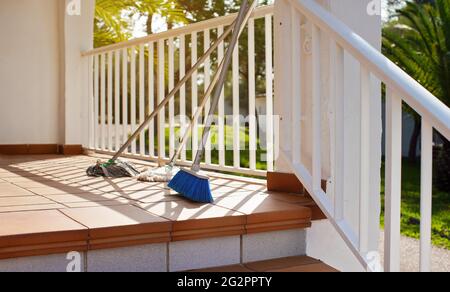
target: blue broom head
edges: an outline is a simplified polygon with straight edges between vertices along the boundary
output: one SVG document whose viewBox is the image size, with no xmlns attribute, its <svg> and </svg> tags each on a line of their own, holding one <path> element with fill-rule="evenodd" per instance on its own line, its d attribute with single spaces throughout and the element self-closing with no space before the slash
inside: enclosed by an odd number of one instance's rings
<svg viewBox="0 0 450 292">
<path fill-rule="evenodd" d="M 181 169 L 176 175 L 169 183 L 168 187 L 190 200 L 201 203 L 214 203 L 208 177 L 200 175 L 194 172 L 185 169 Z"/>
</svg>

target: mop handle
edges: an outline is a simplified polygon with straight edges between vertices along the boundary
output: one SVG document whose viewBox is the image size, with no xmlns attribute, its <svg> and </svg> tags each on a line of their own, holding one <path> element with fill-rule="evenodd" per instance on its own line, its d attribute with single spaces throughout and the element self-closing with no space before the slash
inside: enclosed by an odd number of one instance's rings
<svg viewBox="0 0 450 292">
<path fill-rule="evenodd" d="M 198 120 L 205 106 L 219 79 L 221 70 L 222 70 L 226 59 L 223 58 L 214 76 L 212 81 L 204 95 L 201 103 L 193 117 L 190 124 L 183 137 L 177 150 L 177 151 L 171 159 L 168 165 L 173 167 L 176 161 L 179 157 L 188 140 L 189 137 L 194 128 L 194 121 Z M 250 17 L 253 11 L 250 9 L 246 15 L 244 23 L 246 23 Z M 243 32 L 245 27 L 241 27 L 239 37 Z"/>
<path fill-rule="evenodd" d="M 227 77 L 228 70 L 232 60 L 233 53 L 237 44 L 240 35 L 241 29 L 248 19 L 246 19 L 245 15 L 245 11 L 248 5 L 248 1 L 244 0 L 241 7 L 235 26 L 233 30 L 232 40 L 227 50 L 224 65 L 220 74 L 219 81 L 214 93 L 212 105 L 209 112 L 205 126 L 200 150 L 197 153 L 192 167 L 192 171 L 197 172 L 200 170 L 200 164 L 204 154 L 205 150 L 205 146 L 209 137 L 210 132 L 214 117 L 215 112 L 217 108 L 224 84 Z M 257 0 L 254 0 L 253 4 L 249 9 L 247 15 L 249 15 L 253 11 L 257 4 Z"/>
<path fill-rule="evenodd" d="M 170 166 L 173 166 L 175 162 L 181 154 L 181 153 L 187 142 L 190 135 L 193 130 L 194 126 L 194 121 L 198 120 L 214 88 L 219 78 L 220 71 L 222 68 L 224 64 L 224 60 L 222 60 L 217 72 L 215 74 L 212 81 L 204 95 L 201 103 L 194 115 L 192 119 L 188 128 L 184 134 L 179 146 L 176 152 L 172 158 L 169 163 Z"/>
<path fill-rule="evenodd" d="M 233 28 L 232 24 L 222 35 L 221 37 L 217 39 L 211 47 L 197 62 L 188 72 L 183 79 L 179 81 L 175 87 L 147 118 L 145 120 L 113 157 L 110 161 L 116 161 L 128 148 L 131 144 L 140 134 L 147 126 L 159 113 L 176 94 L 191 77 L 195 71 L 197 71 L 204 62 L 214 51 L 226 38 L 231 32 Z M 236 19 L 233 23 L 236 23 Z"/>
</svg>

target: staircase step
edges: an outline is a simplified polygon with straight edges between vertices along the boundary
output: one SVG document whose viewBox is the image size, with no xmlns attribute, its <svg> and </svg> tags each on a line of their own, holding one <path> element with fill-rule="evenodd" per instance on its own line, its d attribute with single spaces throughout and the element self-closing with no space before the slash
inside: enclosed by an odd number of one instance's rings
<svg viewBox="0 0 450 292">
<path fill-rule="evenodd" d="M 223 267 L 218 267 L 206 269 L 198 270 L 193 271 L 195 272 L 212 272 L 216 273 L 225 272 L 240 273 L 263 272 L 338 272 L 337 270 L 322 262 L 313 258 L 305 256 L 297 256 L 295 257 L 290 257 L 256 262 L 238 265 L 235 265 Z"/>
<path fill-rule="evenodd" d="M 305 189 L 303 185 L 296 176 L 295 174 L 275 172 L 268 172 L 267 177 L 267 188 L 269 192 L 288 193 L 293 195 L 297 195 L 302 198 L 297 200 L 299 204 L 310 209 L 312 213 L 312 221 L 322 220 L 327 219 L 323 212 L 320 209 Z M 322 181 L 322 188 L 326 190 L 327 181 Z M 291 199 L 292 201 L 296 199 Z"/>
<path fill-rule="evenodd" d="M 300 181 L 295 174 L 290 173 L 272 172 L 267 172 L 267 188 L 269 191 L 278 192 L 292 193 L 297 194 L 303 194 L 308 195 L 303 185 Z M 327 181 L 323 179 L 322 184 L 322 189 L 326 192 L 327 185 Z"/>
<path fill-rule="evenodd" d="M 298 179 L 294 174 L 275 172 L 267 172 L 267 187 L 269 191 L 278 192 L 292 193 L 297 194 L 304 194 L 304 187 Z"/>
</svg>

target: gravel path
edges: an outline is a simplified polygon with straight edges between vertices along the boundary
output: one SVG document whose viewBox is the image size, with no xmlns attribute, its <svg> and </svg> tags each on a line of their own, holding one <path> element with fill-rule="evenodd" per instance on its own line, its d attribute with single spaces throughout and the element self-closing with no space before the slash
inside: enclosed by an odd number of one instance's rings
<svg viewBox="0 0 450 292">
<path fill-rule="evenodd" d="M 402 236 L 401 241 L 401 272 L 415 272 L 419 271 L 420 248 L 420 244 L 419 240 L 414 239 Z M 432 272 L 450 272 L 450 250 L 448 250 L 436 247 L 433 247 L 432 252 Z M 384 257 L 384 233 L 382 230 L 381 234 L 380 245 L 380 251 L 383 260 Z"/>
</svg>

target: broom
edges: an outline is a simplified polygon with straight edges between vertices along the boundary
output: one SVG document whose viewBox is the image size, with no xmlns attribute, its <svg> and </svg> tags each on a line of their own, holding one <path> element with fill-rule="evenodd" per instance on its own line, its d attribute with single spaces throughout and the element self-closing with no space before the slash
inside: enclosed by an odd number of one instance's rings
<svg viewBox="0 0 450 292">
<path fill-rule="evenodd" d="M 237 18 L 233 31 L 232 39 L 227 51 L 224 61 L 224 65 L 221 71 L 218 84 L 215 90 L 214 96 L 203 134 L 201 146 L 197 154 L 191 169 L 181 169 L 170 182 L 168 186 L 176 192 L 193 201 L 203 203 L 212 203 L 214 200 L 212 196 L 211 190 L 209 182 L 209 177 L 200 173 L 200 166 L 205 150 L 205 146 L 209 137 L 213 120 L 219 101 L 231 62 L 233 53 L 239 38 L 243 26 L 247 21 L 255 7 L 258 1 L 254 0 L 253 4 L 248 10 L 247 15 L 244 14 L 247 9 L 248 1 L 244 0 Z"/>
<path fill-rule="evenodd" d="M 196 72 L 205 61 L 217 48 L 226 38 L 230 34 L 233 29 L 234 25 L 237 21 L 235 20 L 231 26 L 222 34 L 197 62 L 187 73 L 183 79 L 179 81 L 172 91 L 168 95 L 145 120 L 139 127 L 130 137 L 124 145 L 117 152 L 112 159 L 108 160 L 107 162 L 97 161 L 96 165 L 89 167 L 86 172 L 88 176 L 95 177 L 109 177 L 113 178 L 130 177 L 134 177 L 140 174 L 139 170 L 131 163 L 119 160 L 120 156 L 128 149 L 131 144 L 147 126 L 159 113 L 177 93 L 186 82 L 190 79 L 194 72 Z M 159 179 L 166 180 L 165 173 L 171 172 L 170 167 L 164 170 L 160 169 L 159 171 L 160 177 Z M 155 179 L 157 179 L 157 174 L 155 171 Z"/>
<path fill-rule="evenodd" d="M 180 169 L 175 166 L 175 163 L 181 154 L 181 152 L 185 146 L 192 131 L 194 127 L 194 121 L 198 120 L 213 90 L 218 81 L 220 72 L 224 64 L 224 60 L 222 60 L 214 76 L 212 81 L 204 95 L 201 103 L 191 120 L 190 124 L 188 128 L 185 132 L 181 140 L 180 139 L 180 144 L 176 152 L 171 159 L 167 165 L 155 169 L 151 169 L 142 173 L 138 177 L 138 181 L 147 182 L 160 182 L 162 183 L 171 181 L 174 175 L 178 173 Z"/>
</svg>

